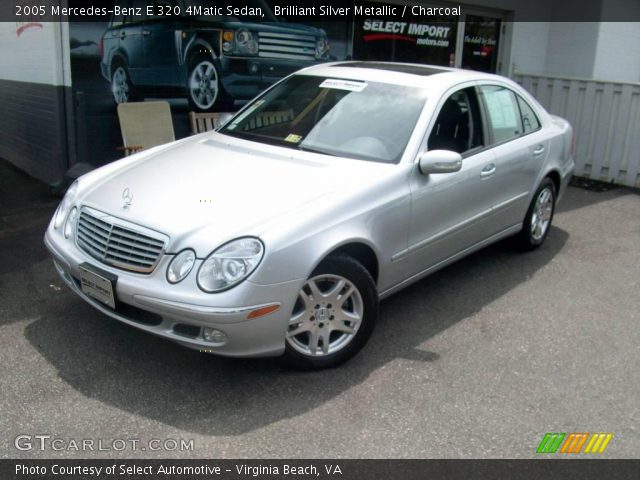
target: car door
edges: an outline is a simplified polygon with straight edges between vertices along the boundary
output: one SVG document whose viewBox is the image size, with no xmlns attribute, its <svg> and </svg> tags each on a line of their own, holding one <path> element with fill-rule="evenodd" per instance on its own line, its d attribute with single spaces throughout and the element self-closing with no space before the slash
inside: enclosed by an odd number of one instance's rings
<svg viewBox="0 0 640 480">
<path fill-rule="evenodd" d="M 495 197 L 497 165 L 493 151 L 488 147 L 484 124 L 476 90 L 473 84 L 448 92 L 441 101 L 436 118 L 429 129 L 426 142 L 421 151 L 428 150 L 455 150 L 463 156 L 461 171 L 452 173 L 423 175 L 416 166 L 410 180 L 411 198 L 411 215 L 408 250 L 406 254 L 409 276 L 414 275 L 449 258 L 496 233 L 496 227 L 492 220 L 491 212 Z"/>
<path fill-rule="evenodd" d="M 536 186 L 535 182 L 548 152 L 548 141 L 544 137 L 539 119 L 529 104 L 519 95 L 505 85 L 491 84 L 479 84 L 480 100 L 486 113 L 489 140 L 495 154 L 497 169 L 495 177 L 496 195 L 494 208 L 496 219 L 500 228 L 507 228 L 521 222 L 525 216 L 530 200 L 530 195 Z"/>
</svg>

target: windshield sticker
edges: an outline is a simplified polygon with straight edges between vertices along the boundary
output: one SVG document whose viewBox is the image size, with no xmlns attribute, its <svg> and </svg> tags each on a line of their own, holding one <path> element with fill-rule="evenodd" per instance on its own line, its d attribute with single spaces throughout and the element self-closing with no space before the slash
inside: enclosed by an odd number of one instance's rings
<svg viewBox="0 0 640 480">
<path fill-rule="evenodd" d="M 346 80 L 336 79 L 326 79 L 320 86 L 320 88 L 327 88 L 344 90 L 356 92 L 362 92 L 367 86 L 367 82 L 358 82 Z"/>
<path fill-rule="evenodd" d="M 299 135 L 293 134 L 289 134 L 284 140 L 284 141 L 294 143 L 299 143 L 302 139 L 303 137 Z"/>
<path fill-rule="evenodd" d="M 266 101 L 263 100 L 258 100 L 253 104 L 249 106 L 249 107 L 233 120 L 234 121 L 225 128 L 232 130 L 236 128 L 239 123 L 252 113 Z"/>
</svg>

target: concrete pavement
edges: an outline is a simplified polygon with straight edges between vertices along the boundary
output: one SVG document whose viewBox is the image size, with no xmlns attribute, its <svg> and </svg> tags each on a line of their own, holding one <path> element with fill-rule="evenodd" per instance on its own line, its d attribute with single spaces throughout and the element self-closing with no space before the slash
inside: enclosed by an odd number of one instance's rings
<svg viewBox="0 0 640 480">
<path fill-rule="evenodd" d="M 406 289 L 382 303 L 380 321 L 370 342 L 358 356 L 339 369 L 314 373 L 285 371 L 276 360 L 233 360 L 199 354 L 121 324 L 93 310 L 66 288 L 55 272 L 41 239 L 57 201 L 46 188 L 0 161 L 0 402 L 0 456 L 26 458 L 51 457 L 187 457 L 375 458 L 436 457 L 457 458 L 532 457 L 545 432 L 613 432 L 605 458 L 637 458 L 640 453 L 640 287 L 640 195 L 623 188 L 599 193 L 571 187 L 555 218 L 547 243 L 534 253 L 517 253 L 505 243 L 494 245 Z M 70 440 L 96 439 L 111 447 L 114 439 L 139 439 L 143 447 L 150 438 L 193 440 L 193 451 L 131 451 L 17 450 L 13 440 L 19 435 L 50 434 L 68 447 Z"/>
</svg>

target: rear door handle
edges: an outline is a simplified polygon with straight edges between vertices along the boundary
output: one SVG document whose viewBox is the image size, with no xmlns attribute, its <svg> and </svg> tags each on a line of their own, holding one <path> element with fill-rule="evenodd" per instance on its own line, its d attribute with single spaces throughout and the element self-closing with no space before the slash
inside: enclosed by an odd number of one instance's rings
<svg viewBox="0 0 640 480">
<path fill-rule="evenodd" d="M 535 156 L 539 156 L 543 154 L 545 150 L 545 148 L 543 145 L 539 145 L 534 149 L 533 154 Z"/>
<path fill-rule="evenodd" d="M 143 29 L 142 31 L 142 35 L 145 36 L 146 36 L 150 35 L 151 31 L 147 29 Z"/>
<path fill-rule="evenodd" d="M 481 177 L 486 177 L 490 176 L 494 174 L 496 170 L 496 166 L 495 163 L 490 163 L 483 167 L 483 168 L 481 172 Z"/>
</svg>

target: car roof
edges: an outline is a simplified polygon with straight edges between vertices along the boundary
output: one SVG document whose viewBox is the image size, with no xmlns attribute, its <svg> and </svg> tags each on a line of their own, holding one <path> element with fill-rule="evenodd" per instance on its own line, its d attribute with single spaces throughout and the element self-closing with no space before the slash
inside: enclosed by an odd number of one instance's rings
<svg viewBox="0 0 640 480">
<path fill-rule="evenodd" d="M 371 61 L 344 61 L 340 62 L 324 63 L 303 69 L 300 73 L 320 76 L 344 78 L 365 81 L 374 81 L 409 86 L 443 88 L 467 81 L 492 79 L 510 82 L 504 77 L 476 71 L 445 67 L 433 65 Z"/>
<path fill-rule="evenodd" d="M 450 71 L 442 67 L 420 64 L 381 62 L 353 61 L 330 64 L 334 67 L 364 68 L 388 71 L 400 73 L 409 73 L 409 74 L 426 76 Z"/>
</svg>

